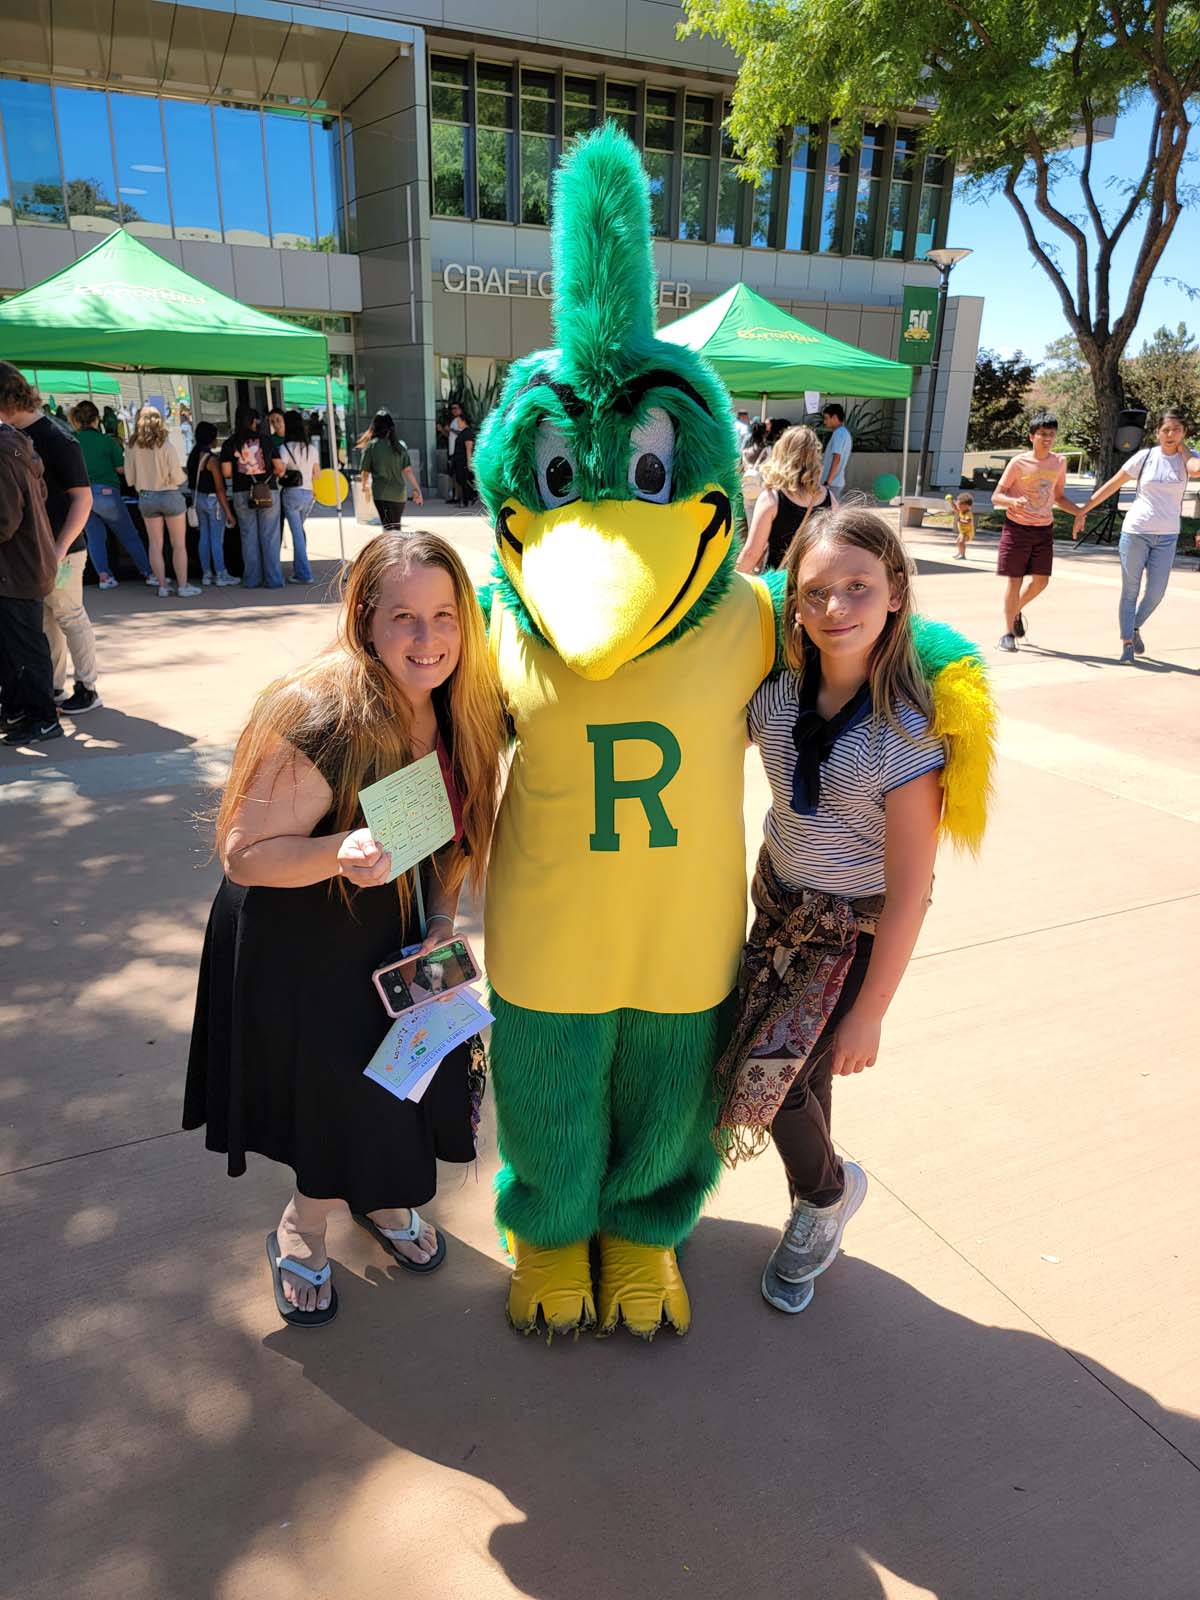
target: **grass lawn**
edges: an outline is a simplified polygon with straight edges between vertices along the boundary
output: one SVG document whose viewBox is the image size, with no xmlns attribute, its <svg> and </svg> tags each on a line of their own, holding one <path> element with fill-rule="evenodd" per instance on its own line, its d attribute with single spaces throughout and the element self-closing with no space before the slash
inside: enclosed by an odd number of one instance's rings
<svg viewBox="0 0 1200 1600">
<path fill-rule="evenodd" d="M 1196 553 L 1195 536 L 1200 533 L 1200 518 L 1184 516 L 1181 520 L 1181 530 L 1178 542 L 1178 553 Z M 976 531 L 1000 534 L 1004 520 L 1003 512 L 990 508 L 976 509 L 975 518 Z M 1072 517 L 1055 509 L 1054 516 L 1054 538 L 1071 543 Z M 945 512 L 927 512 L 923 520 L 923 526 L 953 530 L 953 516 L 948 507 Z M 1094 526 L 1105 514 L 1102 508 L 1089 518 L 1089 525 Z"/>
</svg>

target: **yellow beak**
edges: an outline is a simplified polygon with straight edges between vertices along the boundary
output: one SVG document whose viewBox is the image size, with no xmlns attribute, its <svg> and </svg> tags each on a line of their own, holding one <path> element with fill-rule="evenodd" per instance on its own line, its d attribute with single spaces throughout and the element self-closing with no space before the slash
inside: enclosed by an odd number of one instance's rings
<svg viewBox="0 0 1200 1600">
<path fill-rule="evenodd" d="M 548 512 L 532 511 L 513 499 L 504 504 L 496 521 L 500 561 L 539 629 L 567 665 L 586 680 L 602 681 L 660 641 L 686 614 L 710 582 L 730 548 L 734 526 L 729 499 L 721 489 L 713 485 L 685 502 L 660 504 L 638 500 L 575 502 Z"/>
</svg>

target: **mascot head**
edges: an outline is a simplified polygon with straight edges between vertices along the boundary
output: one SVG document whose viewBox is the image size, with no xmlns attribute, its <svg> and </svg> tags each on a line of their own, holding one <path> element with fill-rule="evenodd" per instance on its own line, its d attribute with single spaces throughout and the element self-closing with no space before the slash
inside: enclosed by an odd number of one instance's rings
<svg viewBox="0 0 1200 1600">
<path fill-rule="evenodd" d="M 729 587 L 733 563 L 733 509 L 738 497 L 737 451 L 728 394 L 702 357 L 655 337 L 655 287 L 646 178 L 635 148 L 624 134 L 610 124 L 577 143 L 556 175 L 553 238 L 555 348 L 524 357 L 510 369 L 500 401 L 486 422 L 474 460 L 477 480 L 495 527 L 497 577 L 501 596 L 524 625 L 542 637 L 582 678 L 600 680 L 701 620 Z"/>
</svg>

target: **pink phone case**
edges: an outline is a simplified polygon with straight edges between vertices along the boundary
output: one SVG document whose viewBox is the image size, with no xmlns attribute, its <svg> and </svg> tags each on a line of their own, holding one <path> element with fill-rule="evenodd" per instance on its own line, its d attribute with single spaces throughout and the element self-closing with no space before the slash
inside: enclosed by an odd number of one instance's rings
<svg viewBox="0 0 1200 1600">
<path fill-rule="evenodd" d="M 372 979 L 387 1013 L 394 1018 L 415 1007 L 446 995 L 479 979 L 482 971 L 466 939 L 455 937 L 422 957 L 408 956 L 387 963 L 372 974 Z"/>
</svg>

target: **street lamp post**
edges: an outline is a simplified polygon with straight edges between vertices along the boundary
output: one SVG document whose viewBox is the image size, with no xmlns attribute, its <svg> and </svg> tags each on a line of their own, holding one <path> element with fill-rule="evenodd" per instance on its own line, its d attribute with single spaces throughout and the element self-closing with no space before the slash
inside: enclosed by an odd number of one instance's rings
<svg viewBox="0 0 1200 1600">
<path fill-rule="evenodd" d="M 944 320 L 947 301 L 949 276 L 955 265 L 971 253 L 971 249 L 946 247 L 928 250 L 925 257 L 939 268 L 939 280 L 936 329 L 930 365 L 930 377 L 917 474 L 916 493 L 919 498 L 925 493 L 929 470 L 929 454 L 933 413 L 943 336 Z"/>
</svg>

